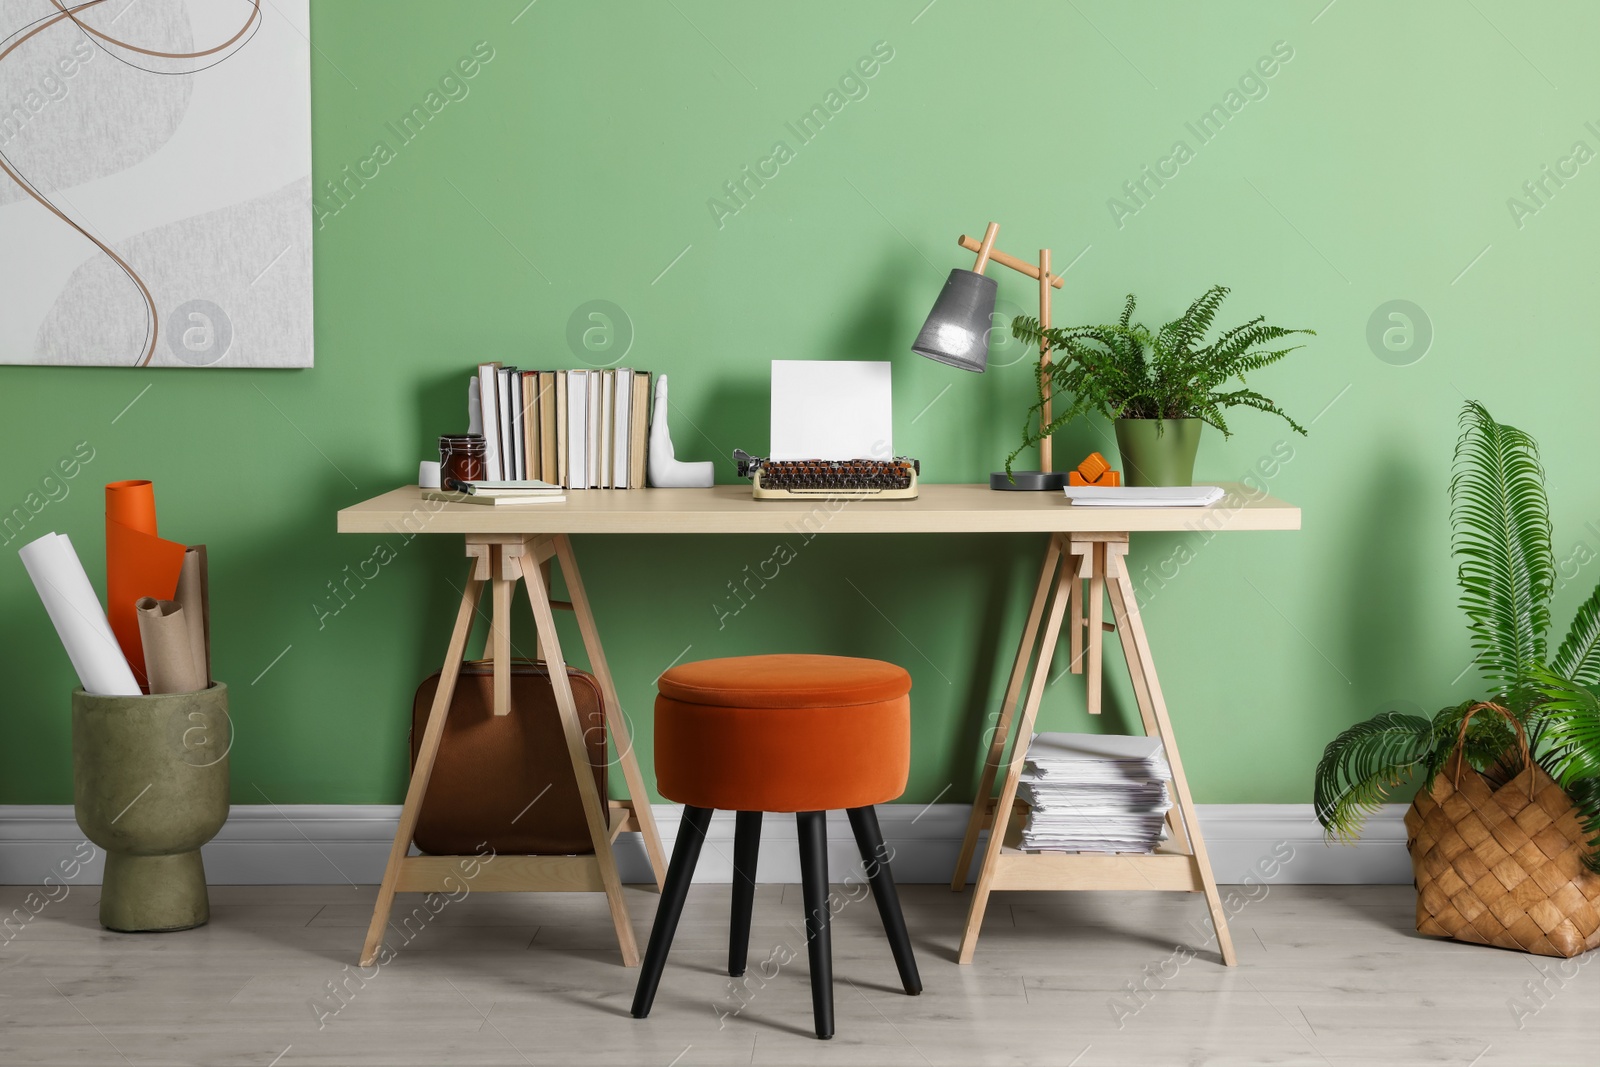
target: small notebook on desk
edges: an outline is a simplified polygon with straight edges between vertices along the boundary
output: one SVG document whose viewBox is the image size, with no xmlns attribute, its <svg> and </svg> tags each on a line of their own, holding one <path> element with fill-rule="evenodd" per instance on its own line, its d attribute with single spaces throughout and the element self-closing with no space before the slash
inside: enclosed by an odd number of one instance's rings
<svg viewBox="0 0 1600 1067">
<path fill-rule="evenodd" d="M 507 483 L 483 482 L 461 483 L 469 486 L 469 491 L 423 489 L 422 499 L 493 507 L 502 506 L 520 506 L 564 502 L 566 498 L 561 487 L 540 482 L 522 483 Z"/>
</svg>

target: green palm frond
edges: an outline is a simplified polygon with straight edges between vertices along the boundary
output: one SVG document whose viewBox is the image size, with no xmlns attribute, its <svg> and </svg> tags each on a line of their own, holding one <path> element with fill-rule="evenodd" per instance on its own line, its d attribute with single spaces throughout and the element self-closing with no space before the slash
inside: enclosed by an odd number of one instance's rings
<svg viewBox="0 0 1600 1067">
<path fill-rule="evenodd" d="M 1597 586 L 1586 601 L 1578 608 L 1567 635 L 1550 664 L 1550 669 L 1557 675 L 1585 685 L 1600 685 L 1600 586 Z"/>
<path fill-rule="evenodd" d="M 1391 711 L 1382 713 L 1343 731 L 1327 746 L 1314 774 L 1314 807 L 1317 818 L 1331 837 L 1353 841 L 1359 834 L 1367 816 L 1377 809 L 1390 790 L 1401 784 L 1417 767 L 1426 765 L 1435 745 L 1433 724 L 1420 717 Z"/>
<path fill-rule="evenodd" d="M 1490 773 L 1498 778 L 1508 778 L 1520 769 L 1520 753 L 1515 726 L 1504 716 L 1484 708 L 1472 714 L 1462 747 L 1468 765 L 1477 771 Z M 1454 750 L 1461 735 L 1461 721 L 1482 705 L 1478 701 L 1468 700 L 1457 705 L 1444 708 L 1435 714 L 1432 723 L 1433 736 L 1424 766 L 1424 775 L 1429 780 L 1440 771 Z"/>
<path fill-rule="evenodd" d="M 1535 685 L 1543 698 L 1540 708 L 1540 762 L 1563 789 L 1573 803 L 1588 835 L 1589 851 L 1584 864 L 1592 871 L 1600 872 L 1600 699 L 1593 690 L 1547 670 L 1537 669 L 1533 671 Z"/>
<path fill-rule="evenodd" d="M 1543 699 L 1538 709 L 1540 762 L 1564 788 L 1570 781 L 1600 776 L 1600 698 L 1592 689 L 1544 669 L 1534 669 L 1533 684 Z"/>
<path fill-rule="evenodd" d="M 1480 669 L 1499 693 L 1515 693 L 1526 679 L 1526 665 L 1544 663 L 1554 571 L 1549 512 L 1536 443 L 1520 430 L 1494 421 L 1482 405 L 1469 400 L 1461 415 L 1462 433 L 1457 444 L 1451 485 L 1453 537 L 1452 549 L 1459 562 L 1460 603 L 1468 618 L 1471 641 Z"/>
</svg>

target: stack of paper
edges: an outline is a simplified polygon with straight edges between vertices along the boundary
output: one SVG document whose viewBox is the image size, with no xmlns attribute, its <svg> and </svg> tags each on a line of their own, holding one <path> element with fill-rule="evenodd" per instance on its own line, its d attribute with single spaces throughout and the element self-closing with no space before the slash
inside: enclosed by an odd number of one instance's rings
<svg viewBox="0 0 1600 1067">
<path fill-rule="evenodd" d="M 1170 774 L 1159 739 L 1138 736 L 1047 733 L 1034 735 L 1028 750 L 1018 795 L 1030 808 L 1021 841 L 1024 850 L 1149 853 L 1164 836 L 1164 817 L 1172 805 L 1167 784 Z"/>
<path fill-rule="evenodd" d="M 1221 486 L 1198 485 L 1177 487 L 1133 487 L 1067 486 L 1064 493 L 1074 506 L 1138 507 L 1204 507 L 1216 503 L 1226 495 Z"/>
</svg>

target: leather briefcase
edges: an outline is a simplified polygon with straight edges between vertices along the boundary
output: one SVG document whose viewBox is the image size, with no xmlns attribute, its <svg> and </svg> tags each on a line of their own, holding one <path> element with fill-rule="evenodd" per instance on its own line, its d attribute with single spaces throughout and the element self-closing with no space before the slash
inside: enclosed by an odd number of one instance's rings
<svg viewBox="0 0 1600 1067">
<path fill-rule="evenodd" d="M 463 662 L 413 839 L 421 852 L 437 855 L 466 855 L 480 852 L 485 842 L 499 855 L 584 855 L 594 851 L 546 665 L 518 659 L 511 663 L 511 708 L 505 716 L 494 716 L 492 665 L 487 660 Z M 602 694 L 596 678 L 582 670 L 567 669 L 596 786 L 603 802 L 607 796 L 607 735 Z M 413 768 L 440 678 L 437 672 L 422 683 L 415 694 L 410 745 Z"/>
</svg>

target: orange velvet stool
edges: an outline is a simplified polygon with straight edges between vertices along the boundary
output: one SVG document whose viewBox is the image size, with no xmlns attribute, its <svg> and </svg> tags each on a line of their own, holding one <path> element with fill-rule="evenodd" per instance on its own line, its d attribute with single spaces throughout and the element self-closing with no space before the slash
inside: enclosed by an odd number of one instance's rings
<svg viewBox="0 0 1600 1067">
<path fill-rule="evenodd" d="M 659 678 L 656 704 L 655 757 L 658 790 L 665 798 L 696 807 L 734 811 L 791 812 L 851 809 L 893 801 L 903 793 L 909 772 L 910 675 L 900 666 L 874 660 L 820 655 L 765 655 L 693 662 L 672 668 Z"/>
<path fill-rule="evenodd" d="M 837 656 L 780 654 L 707 660 L 675 666 L 660 676 L 655 711 L 655 761 L 659 793 L 686 805 L 632 1008 L 635 1018 L 649 1013 L 712 813 L 718 809 L 736 812 L 729 974 L 738 978 L 745 970 L 762 813 L 796 813 L 816 1031 L 822 1039 L 834 1035 L 825 813 L 845 809 L 907 994 L 919 994 L 921 985 L 873 805 L 894 800 L 903 793 L 910 768 L 910 676 L 902 667 L 875 660 Z"/>
</svg>

